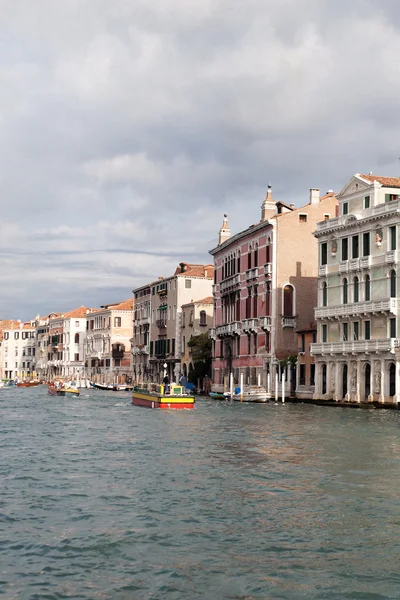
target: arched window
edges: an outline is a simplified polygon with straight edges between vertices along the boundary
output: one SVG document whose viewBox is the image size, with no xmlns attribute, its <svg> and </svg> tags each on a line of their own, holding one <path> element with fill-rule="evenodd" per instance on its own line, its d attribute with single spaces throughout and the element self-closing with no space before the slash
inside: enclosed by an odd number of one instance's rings
<svg viewBox="0 0 400 600">
<path fill-rule="evenodd" d="M 328 293 L 327 283 L 325 282 L 323 282 L 322 289 L 322 306 L 327 307 Z"/>
<path fill-rule="evenodd" d="M 371 299 L 371 283 L 370 276 L 366 274 L 364 282 L 365 286 L 364 293 L 365 291 L 365 301 L 370 301 Z"/>
<path fill-rule="evenodd" d="M 389 396 L 395 396 L 396 392 L 396 365 L 393 363 L 391 363 L 389 369 Z"/>
<path fill-rule="evenodd" d="M 292 285 L 288 284 L 284 286 L 283 293 L 283 316 L 288 317 L 294 317 L 294 289 Z"/>
<path fill-rule="evenodd" d="M 355 276 L 353 282 L 353 300 L 355 303 L 359 302 L 359 280 L 357 276 Z"/>
<path fill-rule="evenodd" d="M 267 282 L 266 287 L 266 315 L 269 316 L 271 315 L 271 310 L 272 306 L 271 301 L 271 283 L 269 282 Z"/>
<path fill-rule="evenodd" d="M 391 270 L 390 275 L 390 296 L 391 298 L 395 298 L 396 296 L 396 272 L 393 270 Z"/>
<path fill-rule="evenodd" d="M 254 252 L 254 267 L 258 267 L 258 245 L 256 242 Z"/>
<path fill-rule="evenodd" d="M 75 344 L 79 344 L 79 333 L 76 333 L 75 336 Z"/>
<path fill-rule="evenodd" d="M 348 302 L 348 282 L 346 278 L 344 278 L 343 281 L 343 304 L 347 304 Z"/>
<path fill-rule="evenodd" d="M 237 256 L 237 273 L 240 273 L 241 271 L 241 254 L 239 249 Z"/>
<path fill-rule="evenodd" d="M 200 325 L 202 326 L 206 326 L 207 324 L 207 315 L 205 310 L 201 310 L 200 313 Z"/>
<path fill-rule="evenodd" d="M 249 245 L 248 250 L 248 269 L 251 269 L 251 254 L 252 250 L 251 245 Z"/>
</svg>

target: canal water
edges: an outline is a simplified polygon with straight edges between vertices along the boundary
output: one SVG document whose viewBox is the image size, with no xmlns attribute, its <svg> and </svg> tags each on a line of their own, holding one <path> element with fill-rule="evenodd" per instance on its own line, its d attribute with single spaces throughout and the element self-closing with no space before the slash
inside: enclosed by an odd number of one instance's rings
<svg viewBox="0 0 400 600">
<path fill-rule="evenodd" d="M 400 412 L 379 410 L 358 410 L 297 405 L 251 405 L 198 399 L 195 411 L 157 411 L 131 406 L 129 394 L 83 390 L 80 398 L 56 398 L 48 396 L 45 387 L 0 389 L 0 597 L 6 599 L 216 599 L 371 599 L 400 598 Z"/>
</svg>

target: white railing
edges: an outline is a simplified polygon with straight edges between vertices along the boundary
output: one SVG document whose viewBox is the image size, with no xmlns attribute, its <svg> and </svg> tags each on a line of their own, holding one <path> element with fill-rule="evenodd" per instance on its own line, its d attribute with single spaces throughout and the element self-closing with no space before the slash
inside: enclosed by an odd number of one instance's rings
<svg viewBox="0 0 400 600">
<path fill-rule="evenodd" d="M 252 318 L 253 319 L 248 319 L 242 320 L 242 330 L 245 331 L 256 331 L 258 328 L 258 323 L 259 323 L 258 319 Z"/>
<path fill-rule="evenodd" d="M 296 326 L 296 317 L 282 317 L 281 320 L 281 324 L 282 328 L 295 328 Z"/>
<path fill-rule="evenodd" d="M 215 330 L 218 337 L 222 337 L 223 336 L 228 335 L 229 331 L 229 325 L 227 324 L 223 324 L 225 325 L 217 326 Z"/>
<path fill-rule="evenodd" d="M 216 340 L 217 338 L 216 329 L 214 328 L 210 328 L 209 332 L 209 336 L 212 340 Z"/>
<path fill-rule="evenodd" d="M 144 345 L 139 345 L 132 347 L 131 352 L 134 355 L 149 354 L 149 345 L 146 345 L 142 344 Z"/>
<path fill-rule="evenodd" d="M 328 268 L 326 263 L 325 265 L 320 265 L 319 268 L 318 273 L 320 277 L 323 277 L 327 275 Z"/>
<path fill-rule="evenodd" d="M 370 267 L 371 263 L 371 258 L 370 256 L 360 257 L 360 265 L 361 269 L 367 269 Z"/>
<path fill-rule="evenodd" d="M 344 316 L 358 315 L 363 314 L 373 313 L 390 312 L 396 314 L 397 310 L 397 298 L 388 298 L 378 301 L 367 301 L 356 303 L 324 307 L 319 307 L 315 308 L 315 318 L 319 319 L 330 318 L 340 318 Z"/>
<path fill-rule="evenodd" d="M 349 269 L 349 266 L 348 261 L 343 261 L 339 263 L 339 273 L 347 273 Z"/>
<path fill-rule="evenodd" d="M 239 334 L 241 330 L 241 322 L 237 321 L 229 324 L 229 332 L 232 334 Z"/>
<path fill-rule="evenodd" d="M 220 292 L 222 293 L 228 289 L 235 287 L 240 285 L 240 274 L 236 274 L 236 275 L 230 277 L 220 282 L 219 287 L 220 285 Z"/>
<path fill-rule="evenodd" d="M 215 295 L 218 293 L 219 288 L 219 284 L 213 284 L 212 287 L 212 294 Z"/>
<path fill-rule="evenodd" d="M 328 343 L 321 343 L 311 344 L 311 354 L 316 355 L 334 354 L 343 353 L 387 352 L 392 352 L 393 354 L 395 348 L 399 347 L 400 340 L 395 338 L 386 338 L 388 339 L 364 340 Z"/>
<path fill-rule="evenodd" d="M 260 327 L 265 330 L 270 331 L 271 329 L 271 316 L 265 316 L 259 318 Z"/>
<path fill-rule="evenodd" d="M 396 262 L 397 260 L 397 252 L 394 250 L 390 251 L 387 251 L 385 254 L 385 263 L 388 264 L 392 264 Z"/>
<path fill-rule="evenodd" d="M 255 268 L 249 269 L 246 272 L 246 281 L 247 281 L 258 278 L 258 269 L 256 266 Z"/>
<path fill-rule="evenodd" d="M 269 263 L 264 264 L 264 275 L 267 276 L 272 276 L 272 263 L 269 262 Z"/>
<path fill-rule="evenodd" d="M 360 259 L 358 258 L 354 258 L 349 260 L 349 270 L 351 271 L 360 269 Z"/>
</svg>

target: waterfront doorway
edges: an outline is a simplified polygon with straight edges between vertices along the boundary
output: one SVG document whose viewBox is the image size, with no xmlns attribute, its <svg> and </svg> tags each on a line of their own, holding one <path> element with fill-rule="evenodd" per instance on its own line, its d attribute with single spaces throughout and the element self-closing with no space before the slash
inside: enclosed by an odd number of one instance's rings
<svg viewBox="0 0 400 600">
<path fill-rule="evenodd" d="M 364 382 L 365 401 L 366 399 L 367 401 L 371 393 L 371 367 L 369 363 L 367 363 L 365 367 Z"/>
<path fill-rule="evenodd" d="M 327 367 L 325 363 L 324 365 L 323 363 L 321 373 L 322 371 L 322 394 L 326 394 L 327 390 Z"/>
<path fill-rule="evenodd" d="M 342 399 L 345 399 L 346 396 L 348 391 L 347 381 L 348 379 L 348 368 L 347 364 L 344 364 L 342 372 Z"/>
<path fill-rule="evenodd" d="M 391 363 L 389 369 L 389 396 L 394 397 L 396 393 L 396 367 L 394 363 Z"/>
</svg>

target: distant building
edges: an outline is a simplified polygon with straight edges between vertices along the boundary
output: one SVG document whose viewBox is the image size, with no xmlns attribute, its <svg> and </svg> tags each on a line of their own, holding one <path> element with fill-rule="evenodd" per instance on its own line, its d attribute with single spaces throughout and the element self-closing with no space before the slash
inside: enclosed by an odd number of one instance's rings
<svg viewBox="0 0 400 600">
<path fill-rule="evenodd" d="M 171 382 L 179 380 L 181 369 L 181 330 L 182 306 L 190 301 L 200 299 L 211 295 L 214 272 L 213 265 L 200 265 L 181 262 L 171 277 L 162 277 L 133 291 L 137 308 L 133 331 L 132 345 L 133 351 L 133 369 L 134 379 L 140 381 L 161 381 L 164 373 L 164 365 Z"/>
<path fill-rule="evenodd" d="M 203 334 L 208 334 L 213 325 L 213 314 L 214 300 L 212 296 L 208 297 L 182 305 L 181 334 L 181 372 L 186 378 L 193 369 L 196 358 L 193 354 L 192 349 L 188 346 L 188 342 L 194 337 Z"/>
<path fill-rule="evenodd" d="M 86 315 L 86 340 L 85 359 L 86 373 L 89 378 L 103 382 L 124 382 L 130 379 L 132 374 L 131 359 L 132 319 L 133 319 L 134 299 L 132 298 L 119 303 L 104 305 L 98 310 Z"/>
<path fill-rule="evenodd" d="M 400 314 L 398 277 L 400 260 L 399 243 L 400 178 L 355 174 L 338 195 L 339 207 L 339 216 L 319 223 L 315 235 L 319 244 L 319 274 L 318 305 L 315 311 L 317 326 L 317 343 L 312 345 L 316 366 L 315 398 L 331 400 L 399 402 L 400 396 L 399 318 Z"/>
<path fill-rule="evenodd" d="M 35 375 L 35 326 L 34 321 L 30 321 L 23 323 L 19 321 L 2 321 L 2 336 L 3 338 L 1 346 L 1 364 L 2 376 L 7 379 L 18 379 L 30 378 Z"/>
<path fill-rule="evenodd" d="M 53 357 L 53 348 L 50 343 L 49 328 L 50 320 L 59 317 L 62 313 L 50 313 L 49 315 L 41 317 L 38 315 L 35 320 L 35 336 L 36 358 L 36 364 L 35 369 L 39 379 L 47 379 L 50 374 L 50 369 L 55 367 Z M 49 362 L 53 364 L 49 367 Z"/>
<path fill-rule="evenodd" d="M 222 391 L 231 373 L 237 385 L 242 373 L 245 384 L 255 384 L 259 381 L 272 392 L 274 388 L 275 373 L 279 371 L 279 361 L 298 354 L 296 330 L 306 327 L 313 319 L 313 309 L 317 300 L 318 260 L 318 246 L 313 235 L 317 223 L 335 216 L 337 203 L 335 194 L 331 191 L 321 197 L 318 189 L 311 189 L 309 203 L 300 208 L 273 200 L 270 185 L 261 209 L 261 221 L 232 236 L 226 215 L 219 233 L 219 243 L 211 252 L 214 258 L 215 270 L 214 298 L 215 302 L 215 326 L 211 334 L 213 339 L 213 390 Z M 294 393 L 296 383 L 294 371 L 289 376 L 290 392 Z"/>
</svg>

